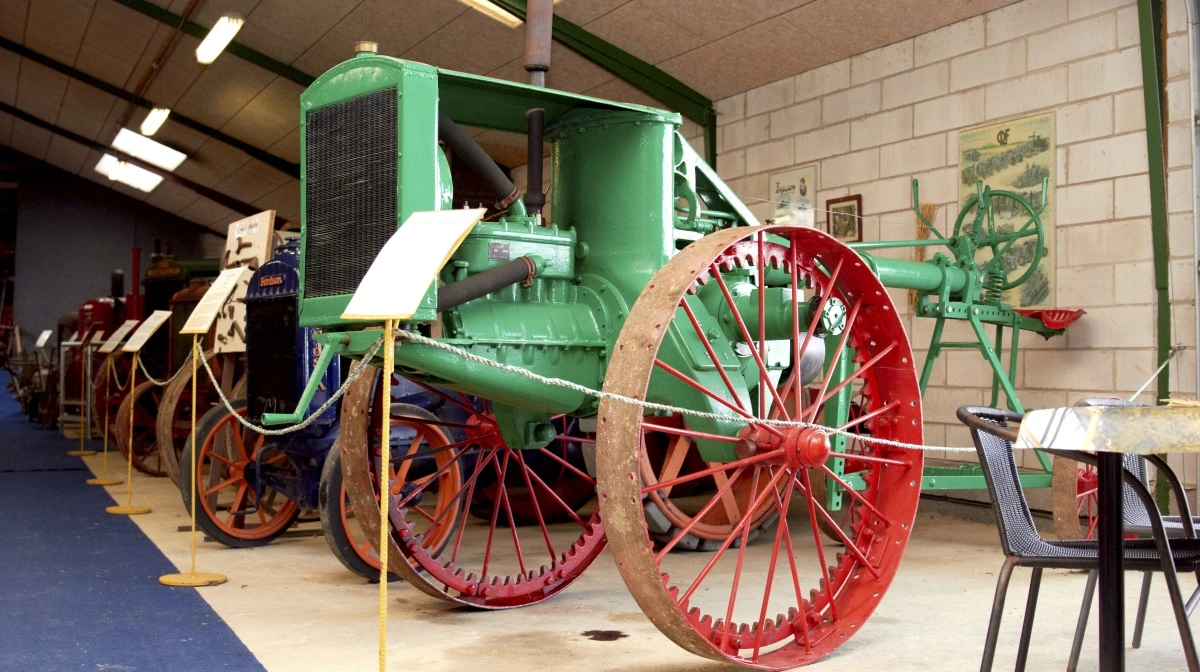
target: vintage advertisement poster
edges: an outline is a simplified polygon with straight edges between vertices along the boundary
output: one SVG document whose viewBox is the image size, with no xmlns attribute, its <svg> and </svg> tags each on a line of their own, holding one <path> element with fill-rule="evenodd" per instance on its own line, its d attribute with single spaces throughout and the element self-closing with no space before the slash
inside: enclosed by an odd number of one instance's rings
<svg viewBox="0 0 1200 672">
<path fill-rule="evenodd" d="M 273 244 L 273 230 L 275 211 L 263 212 L 230 224 L 221 263 L 222 270 L 241 267 L 243 271 L 233 290 L 232 296 L 218 315 L 215 336 L 215 352 L 220 353 L 236 353 L 245 352 L 245 306 L 244 302 L 250 277 L 255 270 L 269 259 Z"/>
<path fill-rule="evenodd" d="M 1037 253 L 1037 238 L 1033 226 L 1027 226 L 1032 215 L 1019 201 L 1002 193 L 992 198 L 994 224 L 997 234 L 1011 233 L 1012 243 L 1005 255 L 1005 266 L 1008 276 L 1003 301 L 1015 307 L 1035 309 L 1053 308 L 1055 304 L 1054 289 L 1054 209 L 1051 200 L 1054 193 L 1054 115 L 1049 113 L 961 132 L 959 140 L 959 207 L 964 207 L 979 191 L 979 182 L 993 190 L 1017 195 L 1029 203 L 1035 211 L 1041 209 L 1040 219 L 1044 233 L 1043 254 L 1037 268 L 1030 270 Z M 971 210 L 963 220 L 964 231 L 972 231 L 978 210 Z M 990 257 L 991 249 L 980 249 L 975 259 L 981 263 Z M 985 216 L 982 235 L 987 235 L 989 225 Z M 1043 179 L 1049 181 L 1044 197 L 1042 191 Z M 1043 209 L 1043 198 L 1048 201 Z"/>
<path fill-rule="evenodd" d="M 813 227 L 815 223 L 815 203 L 817 188 L 817 165 L 811 165 L 784 173 L 770 176 L 770 198 L 774 204 L 774 222 L 778 224 L 787 224 Z"/>
</svg>

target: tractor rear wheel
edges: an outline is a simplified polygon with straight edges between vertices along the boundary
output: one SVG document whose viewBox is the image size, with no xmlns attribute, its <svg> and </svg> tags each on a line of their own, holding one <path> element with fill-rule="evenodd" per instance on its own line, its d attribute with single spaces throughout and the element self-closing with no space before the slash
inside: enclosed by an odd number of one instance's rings
<svg viewBox="0 0 1200 672">
<path fill-rule="evenodd" d="M 782 670 L 810 663 L 827 656 L 861 629 L 891 583 L 910 535 L 919 497 L 923 459 L 920 451 L 870 442 L 834 470 L 829 430 L 849 431 L 869 423 L 872 438 L 915 444 L 922 443 L 921 404 L 910 345 L 887 291 L 857 254 L 828 235 L 804 227 L 768 226 L 720 231 L 693 243 L 660 269 L 635 303 L 617 341 L 605 381 L 605 391 L 645 401 L 678 405 L 669 392 L 687 386 L 715 402 L 691 410 L 720 413 L 726 430 L 713 434 L 697 417 L 681 413 L 682 423 L 626 402 L 603 398 L 598 415 L 598 490 L 611 550 L 623 579 L 643 611 L 666 636 L 695 654 L 759 669 Z M 827 361 L 849 358 L 849 376 L 839 380 L 824 368 L 817 404 L 803 404 L 804 395 L 789 395 L 793 379 L 779 386 L 766 362 L 779 362 L 784 348 L 761 330 L 780 305 L 735 300 L 726 283 L 742 288 L 783 287 L 776 300 L 792 298 L 785 360 L 800 361 L 819 324 L 839 338 Z M 650 535 L 642 498 L 722 473 L 724 484 L 708 493 L 689 526 L 695 528 L 713 511 L 726 509 L 731 528 L 711 554 L 670 553 L 689 530 L 686 526 L 665 542 Z M 662 433 L 730 446 L 734 458 L 680 477 L 656 481 L 645 478 L 648 438 Z M 830 426 L 816 409 L 846 387 L 866 402 L 859 417 Z M 812 473 L 839 479 L 848 509 L 839 521 L 814 497 Z M 705 364 L 703 383 L 669 362 L 684 340 L 697 344 L 686 351 Z M 747 368 L 738 370 L 710 310 L 726 314 L 740 335 L 732 348 Z M 750 535 L 765 506 L 779 516 L 771 531 L 750 544 Z M 812 326 L 795 318 L 812 286 Z M 807 427 L 768 425 L 771 419 L 804 421 Z M 819 527 L 823 520 L 841 543 L 830 544 Z M 749 491 L 745 499 L 726 496 L 740 487 Z M 737 375 L 747 386 L 730 382 Z"/>
<path fill-rule="evenodd" d="M 128 460 L 131 442 L 130 425 L 130 414 L 133 414 L 132 425 L 133 467 L 145 474 L 156 477 L 166 476 L 160 449 L 155 436 L 154 425 L 161 397 L 161 388 L 148 381 L 138 384 L 133 393 L 125 396 L 117 410 L 116 419 L 112 423 L 112 438 L 123 456 Z"/>
</svg>

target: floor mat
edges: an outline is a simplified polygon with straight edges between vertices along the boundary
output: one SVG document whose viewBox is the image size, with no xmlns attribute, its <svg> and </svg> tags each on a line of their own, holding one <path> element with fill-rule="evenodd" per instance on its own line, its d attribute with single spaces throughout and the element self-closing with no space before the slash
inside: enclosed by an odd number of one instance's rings
<svg viewBox="0 0 1200 672">
<path fill-rule="evenodd" d="M 161 587 L 157 577 L 177 570 L 129 518 L 107 514 L 104 507 L 114 503 L 102 488 L 86 486 L 87 468 L 80 459 L 64 455 L 79 444 L 27 421 L 10 395 L 0 392 L 0 544 L 0 613 L 5 614 L 0 633 L 0 670 L 262 670 L 260 663 L 194 589 Z M 7 373 L 0 371 L 0 391 L 7 385 Z"/>
</svg>

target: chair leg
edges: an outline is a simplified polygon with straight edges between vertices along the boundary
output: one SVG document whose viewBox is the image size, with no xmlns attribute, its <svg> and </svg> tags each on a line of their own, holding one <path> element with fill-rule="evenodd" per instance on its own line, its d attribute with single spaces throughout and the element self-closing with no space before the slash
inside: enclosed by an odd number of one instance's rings
<svg viewBox="0 0 1200 672">
<path fill-rule="evenodd" d="M 1183 651 L 1188 664 L 1189 672 L 1200 672 L 1200 661 L 1197 657 L 1197 652 L 1188 620 L 1187 610 L 1179 586 L 1173 558 L 1169 552 L 1161 555 L 1161 559 L 1164 576 L 1182 641 Z"/>
<path fill-rule="evenodd" d="M 1026 664 L 1040 586 L 1043 568 L 1037 567 L 1032 570 L 1027 601 L 1022 628 L 1015 668 L 1015 672 L 1024 672 Z"/>
<path fill-rule="evenodd" d="M 1010 579 L 1016 564 L 1016 558 L 1006 558 L 999 574 L 990 618 L 980 670 L 984 672 L 991 672 L 997 644 L 999 627 L 1003 613 L 1004 603 Z"/>
<path fill-rule="evenodd" d="M 1136 649 L 1140 648 L 1152 579 L 1152 572 L 1148 571 L 1144 573 L 1140 595 L 1138 609 L 1133 633 L 1132 648 Z"/>
<path fill-rule="evenodd" d="M 1076 672 L 1092 603 L 1097 585 L 1098 575 L 1096 570 L 1089 571 L 1076 630 L 1067 667 L 1067 672 Z"/>
</svg>

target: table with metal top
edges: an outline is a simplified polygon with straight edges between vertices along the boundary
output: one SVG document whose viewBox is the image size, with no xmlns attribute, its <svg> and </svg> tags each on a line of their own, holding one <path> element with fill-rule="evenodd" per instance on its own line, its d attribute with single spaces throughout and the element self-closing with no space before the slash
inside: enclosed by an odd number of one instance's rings
<svg viewBox="0 0 1200 672">
<path fill-rule="evenodd" d="M 1101 672 L 1116 672 L 1124 670 L 1125 657 L 1124 552 L 1123 454 L 1149 455 L 1175 453 L 1200 453 L 1200 408 L 1161 407 L 1073 407 L 1032 411 L 1024 417 L 1015 447 L 1043 449 L 1068 457 L 1083 451 L 1094 454 L 1098 473 L 1098 523 L 1097 527 L 1099 606 L 1099 659 Z"/>
</svg>

